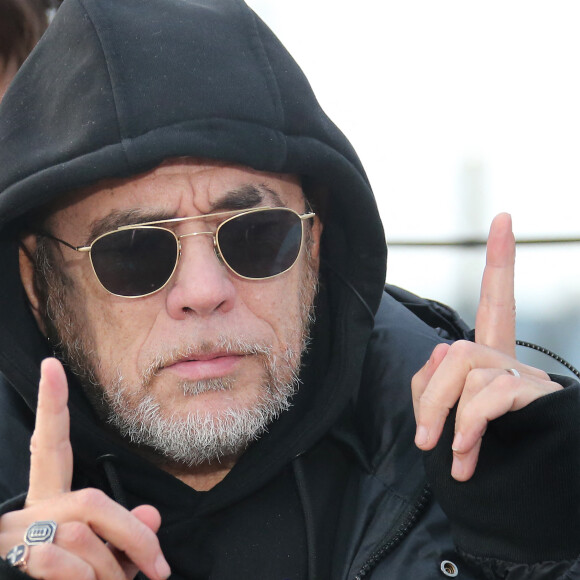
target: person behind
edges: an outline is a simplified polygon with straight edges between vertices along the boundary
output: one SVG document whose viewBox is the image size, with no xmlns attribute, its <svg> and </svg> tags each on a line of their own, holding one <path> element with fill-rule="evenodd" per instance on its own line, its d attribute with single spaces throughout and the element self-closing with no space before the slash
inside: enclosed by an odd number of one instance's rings
<svg viewBox="0 0 580 580">
<path fill-rule="evenodd" d="M 0 101 L 6 91 L 12 79 L 43 33 L 48 25 L 48 6 L 46 0 L 0 0 Z"/>
<path fill-rule="evenodd" d="M 320 108 L 303 74 L 268 27 L 240 0 L 67 0 L 7 93 L 0 114 L 0 414 L 0 498 L 0 578 L 135 578 L 289 579 L 418 578 L 579 578 L 578 383 L 519 363 L 515 357 L 514 244 L 510 217 L 501 213 L 492 224 L 474 339 L 452 310 L 393 287 L 384 288 L 387 245 L 372 192 L 356 152 Z"/>
</svg>

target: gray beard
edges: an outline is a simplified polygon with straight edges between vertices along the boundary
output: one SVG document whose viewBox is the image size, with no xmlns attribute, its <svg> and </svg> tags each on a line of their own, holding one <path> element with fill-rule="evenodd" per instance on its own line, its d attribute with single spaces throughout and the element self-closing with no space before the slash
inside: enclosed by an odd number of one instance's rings
<svg viewBox="0 0 580 580">
<path fill-rule="evenodd" d="M 115 378 L 105 387 L 97 378 L 102 365 L 91 345 L 92 341 L 75 309 L 74 282 L 53 267 L 54 259 L 49 259 L 49 250 L 40 248 L 37 252 L 38 284 L 45 299 L 46 309 L 43 319 L 50 342 L 60 357 L 77 377 L 99 416 L 124 438 L 136 446 L 150 452 L 164 463 L 189 467 L 216 462 L 242 453 L 252 441 L 257 440 L 267 429 L 268 425 L 291 406 L 291 400 L 300 385 L 298 376 L 301 358 L 308 345 L 310 328 L 314 321 L 313 303 L 317 288 L 317 277 L 308 252 L 304 267 L 300 296 L 301 311 L 297 315 L 297 322 L 300 326 L 300 353 L 289 350 L 276 357 L 267 346 L 220 338 L 217 344 L 198 345 L 197 349 L 182 349 L 165 356 L 164 361 L 187 356 L 187 351 L 222 349 L 258 356 L 262 362 L 263 372 L 259 397 L 250 408 L 233 408 L 213 413 L 197 411 L 178 416 L 166 416 L 159 402 L 147 392 L 147 387 L 163 364 L 163 360 L 157 360 L 145 371 L 140 388 L 128 385 L 118 368 Z M 235 379 L 218 378 L 180 384 L 185 399 L 205 392 L 231 390 Z"/>
<path fill-rule="evenodd" d="M 207 350 L 217 349 L 257 356 L 262 360 L 264 371 L 259 397 L 250 408 L 237 408 L 233 406 L 223 411 L 207 412 L 196 410 L 180 416 L 166 416 L 159 402 L 149 393 L 146 386 L 136 394 L 125 384 L 122 377 L 118 377 L 105 396 L 105 407 L 108 413 L 107 420 L 120 434 L 137 446 L 149 448 L 173 463 L 188 467 L 211 463 L 227 457 L 237 456 L 267 430 L 267 426 L 284 411 L 288 410 L 300 383 L 297 372 L 299 367 L 299 354 L 286 351 L 282 357 L 276 357 L 266 348 L 241 342 L 221 339 L 214 345 L 207 345 Z M 205 392 L 230 391 L 234 386 L 236 380 L 226 377 L 197 381 L 182 381 L 179 386 L 185 399 Z M 172 353 L 171 358 L 176 359 L 188 356 L 189 348 L 179 353 Z M 144 385 L 150 382 L 145 378 Z M 106 393 L 100 388 L 101 394 Z"/>
</svg>

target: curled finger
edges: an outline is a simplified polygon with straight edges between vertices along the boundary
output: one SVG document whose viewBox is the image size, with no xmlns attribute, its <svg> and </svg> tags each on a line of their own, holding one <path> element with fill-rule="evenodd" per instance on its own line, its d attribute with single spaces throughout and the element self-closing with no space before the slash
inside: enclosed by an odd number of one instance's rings
<svg viewBox="0 0 580 580">
<path fill-rule="evenodd" d="M 163 580 L 170 576 L 170 569 L 164 557 L 156 534 L 149 525 L 133 514 L 112 500 L 99 490 L 93 489 L 84 489 L 69 494 L 69 498 L 72 504 L 71 509 L 80 516 L 74 519 L 81 519 L 100 537 L 107 541 L 127 556 L 145 575 L 153 580 Z M 146 513 L 156 512 L 155 508 L 149 506 L 144 509 Z M 160 517 L 157 512 L 156 521 L 160 521 Z"/>
<path fill-rule="evenodd" d="M 470 478 L 473 474 L 477 463 L 480 445 L 489 422 L 502 416 L 509 412 L 521 409 L 540 397 L 563 388 L 559 385 L 549 380 L 544 380 L 532 375 L 522 374 L 515 376 L 502 369 L 489 369 L 484 373 L 493 378 L 468 400 L 462 402 L 456 415 L 455 434 L 453 443 L 454 463 L 452 473 L 455 478 L 464 481 Z"/>
<path fill-rule="evenodd" d="M 463 409 L 481 392 L 485 389 L 498 377 L 505 375 L 506 371 L 501 369 L 483 368 L 475 368 L 469 372 L 465 380 L 463 391 L 457 405 L 457 417 L 461 417 L 463 413 Z M 455 431 L 458 432 L 457 419 L 456 424 Z"/>
<path fill-rule="evenodd" d="M 161 523 L 161 518 L 157 509 L 149 505 L 141 505 L 131 510 L 131 514 L 133 515 L 148 527 L 155 533 L 159 530 Z M 127 578 L 134 578 L 138 571 L 137 566 L 129 559 L 125 553 L 119 550 L 109 543 L 107 547 L 108 547 L 123 570 Z"/>
<path fill-rule="evenodd" d="M 482 442 L 483 433 L 476 441 L 474 445 L 470 447 L 468 451 L 461 453 L 453 450 L 453 458 L 451 476 L 458 481 L 466 481 L 472 477 L 476 467 Z"/>
<path fill-rule="evenodd" d="M 450 345 L 446 343 L 441 343 L 436 346 L 432 352 L 430 357 L 423 367 L 415 374 L 411 382 L 411 385 L 415 418 L 417 422 L 421 398 L 431 379 L 449 350 Z"/>
<path fill-rule="evenodd" d="M 18 566 L 20 570 L 33 578 L 45 580 L 98 580 L 95 572 L 91 566 L 81 558 L 55 544 L 46 543 L 33 546 L 26 546 L 26 553 L 24 558 Z"/>
<path fill-rule="evenodd" d="M 81 522 L 68 522 L 58 526 L 57 535 L 55 539 L 57 545 L 85 561 L 94 571 L 96 580 L 126 580 L 126 576 L 122 566 L 114 555 L 103 541 L 85 524 Z"/>
<path fill-rule="evenodd" d="M 450 411 L 460 400 L 464 393 L 466 382 L 470 373 L 477 369 L 496 369 L 509 378 L 506 368 L 516 368 L 520 373 L 535 377 L 541 380 L 550 379 L 544 372 L 522 364 L 512 357 L 488 347 L 464 340 L 460 340 L 449 346 L 445 356 L 420 394 L 418 398 L 414 400 L 416 421 L 418 425 L 417 432 L 416 443 L 422 450 L 430 450 L 435 446 L 441 434 L 444 423 Z M 418 388 L 414 397 L 420 392 Z"/>
</svg>

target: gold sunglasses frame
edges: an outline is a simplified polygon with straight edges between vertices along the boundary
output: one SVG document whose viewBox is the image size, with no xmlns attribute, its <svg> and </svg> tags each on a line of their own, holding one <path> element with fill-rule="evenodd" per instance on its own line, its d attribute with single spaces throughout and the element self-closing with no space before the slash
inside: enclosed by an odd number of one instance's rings
<svg viewBox="0 0 580 580">
<path fill-rule="evenodd" d="M 143 298 L 154 294 L 162 290 L 171 280 L 177 268 L 181 255 L 182 245 L 181 238 L 193 237 L 201 235 L 212 235 L 214 251 L 218 259 L 235 275 L 246 280 L 268 280 L 281 275 L 290 270 L 296 263 L 301 253 L 304 242 L 304 221 L 312 218 L 316 215 L 313 211 L 301 214 L 290 208 L 268 206 L 264 207 L 211 213 L 195 216 L 152 221 L 122 226 L 98 236 L 88 246 L 75 246 L 63 240 L 44 232 L 39 234 L 63 244 L 73 250 L 82 253 L 88 253 L 93 272 L 101 287 L 108 293 L 114 296 L 129 299 Z M 135 229 L 156 229 L 168 232 L 175 238 L 177 251 L 174 265 L 171 273 L 164 284 L 154 291 L 133 296 L 128 296 L 112 292 L 103 285 L 94 267 L 92 256 L 92 249 L 95 243 L 107 236 L 118 232 Z M 243 215 L 274 210 L 291 212 L 300 219 L 302 229 L 300 247 L 294 260 L 290 266 L 281 272 L 270 276 L 256 278 L 241 275 L 228 263 L 223 254 L 218 239 L 219 231 L 227 223 Z M 159 224 L 180 224 L 186 222 L 198 220 L 216 219 L 227 218 L 218 225 L 215 231 L 194 232 L 187 234 L 177 235 L 173 230 L 159 226 Z"/>
</svg>

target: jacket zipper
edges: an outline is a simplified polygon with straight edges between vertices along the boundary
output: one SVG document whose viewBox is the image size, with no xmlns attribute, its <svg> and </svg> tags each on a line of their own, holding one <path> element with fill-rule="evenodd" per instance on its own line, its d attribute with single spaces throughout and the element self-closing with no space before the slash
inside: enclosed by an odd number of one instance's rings
<svg viewBox="0 0 580 580">
<path fill-rule="evenodd" d="M 406 518 L 396 531 L 389 537 L 383 543 L 369 558 L 355 577 L 354 580 L 361 580 L 369 574 L 379 563 L 383 559 L 394 550 L 407 535 L 415 525 L 417 521 L 422 514 L 428 504 L 432 494 L 430 486 L 426 485 L 423 489 L 421 495 L 409 511 Z"/>
</svg>

